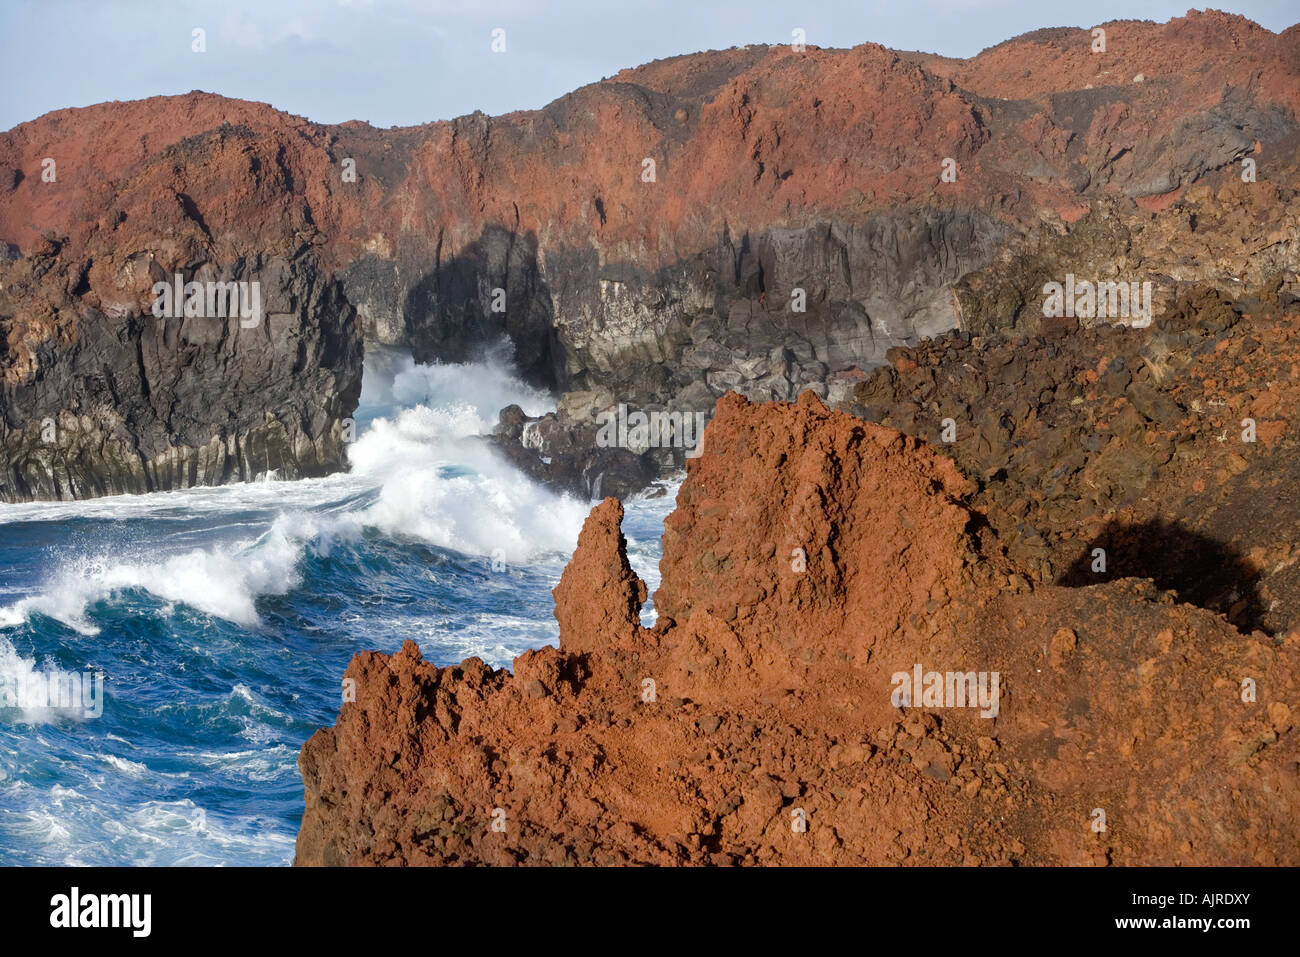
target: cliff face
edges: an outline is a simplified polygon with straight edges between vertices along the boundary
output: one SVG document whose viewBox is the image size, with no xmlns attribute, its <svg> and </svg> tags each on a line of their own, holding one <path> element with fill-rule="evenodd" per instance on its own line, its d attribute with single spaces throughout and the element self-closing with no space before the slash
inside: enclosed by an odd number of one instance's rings
<svg viewBox="0 0 1300 957">
<path fill-rule="evenodd" d="M 273 473 L 284 479 L 317 476 L 336 470 L 344 459 L 343 422 L 355 407 L 360 393 L 362 348 L 349 305 L 314 256 L 238 258 L 231 269 L 205 260 L 192 272 L 196 281 L 258 282 L 267 308 L 256 328 L 238 315 L 220 319 L 178 316 L 160 319 L 124 308 L 112 320 L 77 301 L 77 296 L 44 280 L 58 247 L 20 260 L 0 294 L 0 315 L 34 308 L 55 341 L 20 339 L 0 396 L 0 496 L 9 500 L 68 499 L 245 481 Z M 175 281 L 144 256 L 135 258 L 123 270 L 147 281 Z"/>
<path fill-rule="evenodd" d="M 753 47 L 661 60 L 578 90 L 539 110 L 380 131 L 359 123 L 323 127 L 260 105 L 198 94 L 59 111 L 0 135 L 0 365 L 0 453 L 8 476 L 2 498 L 73 496 L 282 472 L 307 475 L 342 464 L 341 424 L 355 404 L 363 340 L 408 345 L 420 361 L 466 359 L 487 339 L 508 334 L 528 377 L 570 395 L 568 424 L 590 424 L 592 412 L 616 403 L 703 411 L 729 388 L 755 399 L 790 398 L 806 387 L 835 397 L 837 371 L 881 365 L 887 350 L 954 327 L 1016 322 L 1043 258 L 1031 255 L 1103 200 L 1136 212 L 1166 208 L 1194 183 L 1232 180 L 1243 157 L 1258 159 L 1261 181 L 1293 186 L 1300 76 L 1296 28 L 1277 36 L 1241 18 L 1208 11 L 1164 23 L 1106 23 L 1106 52 L 1093 53 L 1089 30 L 1038 31 L 961 62 L 867 45 L 848 50 Z M 187 279 L 260 279 L 282 327 L 184 333 L 204 340 L 195 391 L 214 398 L 205 409 L 171 392 L 191 356 L 160 350 L 156 370 L 128 360 L 149 345 L 151 282 L 179 272 Z M 1215 263 L 1184 262 L 1165 279 L 1226 284 L 1252 253 L 1232 246 Z M 227 396 L 221 381 L 292 385 L 297 401 L 271 391 Z M 45 418 L 79 423 L 66 440 L 33 442 Z M 1294 236 L 1269 253 L 1283 273 L 1295 275 Z M 1162 249 L 1155 230 L 1135 245 Z M 169 408 L 133 413 L 131 403 Z"/>
<path fill-rule="evenodd" d="M 363 653 L 347 669 L 353 688 L 334 727 L 317 732 L 300 755 L 307 803 L 297 849 L 297 864 L 642 863 L 1295 864 L 1300 803 L 1293 703 L 1300 688 L 1300 632 L 1278 638 L 1239 632 L 1219 617 L 1134 578 L 1078 588 L 1032 584 L 969 502 L 974 488 L 949 459 L 911 437 L 828 409 L 809 392 L 796 404 L 752 405 L 735 395 L 722 398 L 667 524 L 655 628 L 638 624 L 645 588 L 628 566 L 619 526 L 623 509 L 612 498 L 593 509 L 555 595 L 561 646 L 522 654 L 509 674 L 470 658 L 456 667 L 434 668 L 410 641 L 395 655 Z M 950 672 L 970 673 L 960 699 Z"/>
<path fill-rule="evenodd" d="M 0 364 L 0 496 L 6 499 L 73 498 L 248 480 L 273 472 L 287 478 L 325 474 L 344 463 L 344 421 L 355 408 L 361 385 L 362 340 L 353 309 L 322 252 L 328 241 L 295 191 L 305 178 L 278 145 L 245 129 L 221 128 L 176 142 L 126 144 L 132 124 L 159 124 L 138 104 L 97 108 L 94 123 L 74 123 L 62 114 L 48 124 L 55 139 L 36 148 L 55 157 L 54 182 L 25 177 L 15 162 L 4 230 L 22 239 L 25 231 L 11 217 L 26 215 L 55 227 L 0 266 L 0 319 L 5 335 Z M 155 283 L 176 284 L 182 284 L 161 318 L 154 314 Z M 18 136 L 39 132 L 41 120 L 8 135 L 9 150 Z M 192 314 L 187 283 L 201 284 Z M 223 115 L 216 102 L 203 121 Z"/>
</svg>

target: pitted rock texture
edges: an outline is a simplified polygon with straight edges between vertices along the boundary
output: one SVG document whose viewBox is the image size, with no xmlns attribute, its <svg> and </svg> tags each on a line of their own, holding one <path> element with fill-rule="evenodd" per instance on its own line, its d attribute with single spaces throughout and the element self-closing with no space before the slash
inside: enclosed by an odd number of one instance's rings
<svg viewBox="0 0 1300 957">
<path fill-rule="evenodd" d="M 1300 635 L 1243 634 L 1220 617 L 1135 578 L 1082 588 L 1036 585 L 1005 554 L 993 530 L 969 507 L 970 483 L 941 452 L 901 433 L 835 412 L 807 393 L 795 404 L 753 405 L 734 395 L 720 401 L 701 457 L 691 462 L 666 534 L 655 628 L 636 622 L 644 589 L 627 565 L 614 500 L 596 506 L 555 595 L 561 644 L 520 655 L 510 673 L 473 660 L 438 669 L 410 641 L 396 654 L 361 653 L 348 667 L 356 698 L 305 745 L 300 760 L 307 800 L 295 858 L 298 864 L 1296 864 L 1300 803 L 1294 705 L 1300 686 Z M 999 673 L 997 713 L 894 699 L 894 675 L 922 671 Z"/>
<path fill-rule="evenodd" d="M 647 597 L 646 585 L 633 573 L 626 556 L 626 543 L 621 532 L 623 509 L 618 499 L 608 498 L 592 510 L 584 525 L 575 554 L 554 591 L 561 643 L 576 653 L 594 650 L 606 641 L 616 642 L 635 640 L 641 629 L 639 612 Z"/>
<path fill-rule="evenodd" d="M 255 104 L 200 93 L 58 111 L 0 135 L 0 286 L 11 293 L 0 307 L 0 423 L 7 498 L 69 496 L 245 477 L 273 468 L 295 475 L 343 466 L 343 449 L 333 437 L 353 408 L 361 340 L 408 346 L 419 361 L 471 359 L 486 342 L 507 335 L 527 378 L 576 397 L 567 407 L 592 412 L 622 401 L 651 410 L 706 411 L 728 389 L 755 399 L 791 399 L 807 388 L 835 400 L 838 379 L 883 363 L 887 350 L 957 326 L 991 328 L 1025 320 L 1036 247 L 1104 201 L 1168 211 L 1196 184 L 1222 185 L 1245 159 L 1259 160 L 1260 182 L 1292 188 L 1300 82 L 1297 27 L 1276 35 L 1238 16 L 1196 11 L 1165 24 L 1109 22 L 1106 53 L 1094 53 L 1088 29 L 1037 31 L 960 62 L 865 44 L 848 50 L 748 47 L 659 60 L 580 89 L 539 110 L 383 131 L 355 122 L 326 127 Z M 170 385 L 187 359 L 178 355 L 157 374 L 128 370 L 129 342 L 117 354 L 100 343 L 137 337 L 132 322 L 147 322 L 152 273 L 249 278 L 274 261 L 319 274 L 273 307 L 296 317 L 300 354 L 287 360 L 299 405 L 266 391 L 216 403 L 188 430 L 165 414 L 137 423 L 130 402 L 173 403 Z M 1269 242 L 1268 265 L 1294 271 L 1295 241 L 1258 236 L 1246 223 L 1215 264 L 1180 263 L 1169 278 L 1225 285 L 1250 278 L 1239 268 Z M 229 381 L 263 382 L 264 343 L 244 334 L 207 356 L 204 391 L 221 396 L 217 365 Z M 30 435 L 45 418 L 89 423 L 56 450 L 33 448 Z M 90 355 L 124 391 L 91 402 L 100 375 L 76 355 Z M 1147 251 L 1161 249 L 1165 235 L 1154 230 L 1134 240 Z M 998 264 L 1019 263 L 1008 289 Z M 55 161 L 56 180 L 43 178 L 46 158 Z M 941 178 L 950 159 L 957 179 Z"/>
<path fill-rule="evenodd" d="M 1150 578 L 1189 602 L 1222 613 L 1243 630 L 1284 634 L 1300 625 L 1300 456 L 1300 303 L 1286 288 L 1276 288 L 1270 301 L 1230 298 L 1212 287 L 1194 287 L 1179 294 L 1165 314 L 1146 330 L 1107 326 L 1050 328 L 1042 335 L 951 336 L 891 354 L 892 363 L 858 384 L 843 409 L 943 447 L 978 488 L 971 500 L 1021 566 L 1040 581 L 1082 585 L 1131 576 Z"/>
</svg>

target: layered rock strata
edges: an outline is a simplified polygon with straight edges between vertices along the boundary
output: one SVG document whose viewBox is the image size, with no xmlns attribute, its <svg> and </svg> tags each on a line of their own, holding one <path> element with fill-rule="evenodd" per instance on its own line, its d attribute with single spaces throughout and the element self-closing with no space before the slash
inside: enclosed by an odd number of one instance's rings
<svg viewBox="0 0 1300 957">
<path fill-rule="evenodd" d="M 579 440 L 598 412 L 623 403 L 645 411 L 705 412 L 728 389 L 756 399 L 788 399 L 808 388 L 837 401 L 891 349 L 958 326 L 970 331 L 1034 324 L 1034 282 L 1100 250 L 1092 219 L 1068 240 L 1081 216 L 1117 205 L 1135 280 L 1158 268 L 1166 297 L 1188 281 L 1228 288 L 1261 272 L 1294 283 L 1296 250 L 1291 233 L 1230 232 L 1217 256 L 1162 265 L 1169 231 L 1198 232 L 1177 213 L 1156 230 L 1139 230 L 1132 216 L 1175 208 L 1198 185 L 1218 189 L 1254 162 L 1260 191 L 1293 187 L 1300 31 L 1273 34 L 1244 19 L 1210 11 L 1161 23 L 1108 22 L 1103 52 L 1088 29 L 1035 31 L 961 61 L 864 45 L 848 50 L 749 47 L 659 60 L 576 91 L 539 110 L 383 131 L 358 122 L 326 127 L 259 105 L 200 93 L 58 111 L 0 135 L 0 499 L 71 497 L 342 468 L 364 341 L 404 345 L 421 361 L 461 361 L 505 335 L 524 375 L 565 395 L 558 422 Z M 259 280 L 272 313 L 257 331 L 214 322 L 160 323 L 150 310 L 152 282 L 180 273 L 185 281 Z M 175 389 L 184 377 L 206 403 Z"/>
</svg>

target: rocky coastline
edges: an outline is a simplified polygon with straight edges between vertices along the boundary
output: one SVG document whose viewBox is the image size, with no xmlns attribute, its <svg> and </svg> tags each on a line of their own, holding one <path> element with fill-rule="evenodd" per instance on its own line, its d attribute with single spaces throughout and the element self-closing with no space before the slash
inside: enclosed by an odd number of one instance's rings
<svg viewBox="0 0 1300 957">
<path fill-rule="evenodd" d="M 1037 332 L 1043 283 L 1076 274 L 1152 281 L 1157 315 L 1192 283 L 1237 295 L 1281 282 L 1296 291 L 1297 28 L 1276 35 L 1242 18 L 1208 10 L 1165 23 L 1109 22 L 1107 51 L 1095 54 L 1089 30 L 1036 30 L 963 61 L 863 45 L 846 50 L 752 46 L 659 60 L 573 92 L 540 110 L 381 131 L 359 122 L 321 126 L 262 105 L 199 93 L 58 111 L 0 135 L 0 500 L 62 499 L 324 473 L 343 468 L 366 343 L 402 346 L 420 362 L 465 360 L 505 336 L 522 375 L 561 399 L 540 445 L 509 453 L 558 486 L 593 496 L 602 471 L 619 494 L 682 460 L 662 450 L 616 466 L 591 449 L 566 459 L 566 446 L 584 445 L 599 413 L 621 404 L 641 413 L 707 414 L 725 391 L 778 402 L 811 390 L 837 406 L 894 350 L 946 333 Z M 249 329 L 228 317 L 154 315 L 153 285 L 178 273 L 187 282 L 259 282 L 265 319 Z"/>
<path fill-rule="evenodd" d="M 1194 11 L 1165 23 L 1111 21 L 1099 52 L 1088 29 L 1040 29 L 961 61 L 866 43 L 847 50 L 754 46 L 680 56 L 625 70 L 535 110 L 381 130 L 357 121 L 332 126 L 204 92 L 56 111 L 0 134 L 0 502 L 62 500 L 332 474 L 348 467 L 367 349 L 399 348 L 420 363 L 472 361 L 507 340 L 519 376 L 556 396 L 556 410 L 536 417 L 509 405 L 486 440 L 527 477 L 594 505 L 553 597 L 559 640 L 496 670 L 475 657 L 440 668 L 408 640 L 398 653 L 362 652 L 347 666 L 340 714 L 301 749 L 305 803 L 297 865 L 637 864 L 1300 865 L 1300 457 L 1300 25 L 1276 35 L 1237 15 Z M 653 626 L 641 623 L 649 589 L 629 564 L 621 503 L 668 475 L 685 475 L 665 527 Z"/>
</svg>

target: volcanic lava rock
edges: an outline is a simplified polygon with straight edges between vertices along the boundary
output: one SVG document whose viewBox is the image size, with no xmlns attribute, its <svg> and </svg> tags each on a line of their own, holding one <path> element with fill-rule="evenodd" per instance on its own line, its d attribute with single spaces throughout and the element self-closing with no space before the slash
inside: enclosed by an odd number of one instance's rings
<svg viewBox="0 0 1300 957">
<path fill-rule="evenodd" d="M 1300 688 L 1300 635 L 1242 634 L 1222 618 L 1135 578 L 1078 588 L 1036 584 L 1005 556 L 995 532 L 969 508 L 972 485 L 945 455 L 915 438 L 832 411 L 808 392 L 797 403 L 753 404 L 724 396 L 667 522 L 655 628 L 641 628 L 637 615 L 646 591 L 628 565 L 615 500 L 595 507 L 555 594 L 561 646 L 526 652 L 508 673 L 473 659 L 443 669 L 425 661 L 412 641 L 395 654 L 359 654 L 345 672 L 356 684 L 335 725 L 312 736 L 300 755 L 307 802 L 295 858 L 298 864 L 1249 864 L 1296 864 L 1300 795 L 1293 703 Z M 948 673 L 969 674 L 974 707 L 943 688 Z M 937 674 L 938 694 L 912 696 L 913 679 Z"/>
<path fill-rule="evenodd" d="M 590 424 L 565 424 L 555 412 L 531 419 L 517 406 L 512 405 L 502 411 L 492 438 L 497 448 L 526 475 L 555 489 L 588 499 L 609 495 L 622 499 L 644 490 L 661 472 L 655 453 L 648 450 L 639 454 L 625 448 L 600 446 L 597 428 Z M 671 466 L 674 460 L 670 457 L 665 465 Z"/>
<path fill-rule="evenodd" d="M 1300 434 L 1300 312 L 1278 292 L 1273 302 L 1231 297 L 1212 287 L 1191 285 L 1178 291 L 1168 310 L 1148 329 L 1100 326 L 1015 338 L 999 333 L 971 339 L 955 335 L 892 353 L 893 365 L 871 372 L 841 408 L 940 445 L 979 487 L 971 505 L 994 527 L 1012 556 L 1040 581 L 1087 585 L 1127 576 L 1150 578 L 1189 601 L 1222 613 L 1247 632 L 1260 628 L 1277 635 L 1300 626 L 1300 575 L 1294 543 L 1300 535 L 1300 469 L 1296 452 Z"/>
<path fill-rule="evenodd" d="M 193 280 L 258 283 L 262 309 L 256 324 L 238 317 L 155 317 L 141 301 L 92 306 L 60 286 L 61 271 L 70 268 L 59 250 L 21 260 L 10 269 L 0 295 L 0 327 L 10 331 L 9 363 L 0 384 L 0 500 L 71 499 L 246 481 L 271 476 L 287 479 L 324 475 L 346 464 L 344 428 L 357 404 L 361 385 L 362 344 L 349 303 L 310 252 L 289 260 L 265 256 L 226 272 L 209 261 L 192 269 Z M 46 329 L 64 327 L 58 345 L 37 341 L 14 318 L 36 301 Z M 145 266 L 138 281 L 162 279 L 161 268 Z"/>
</svg>

